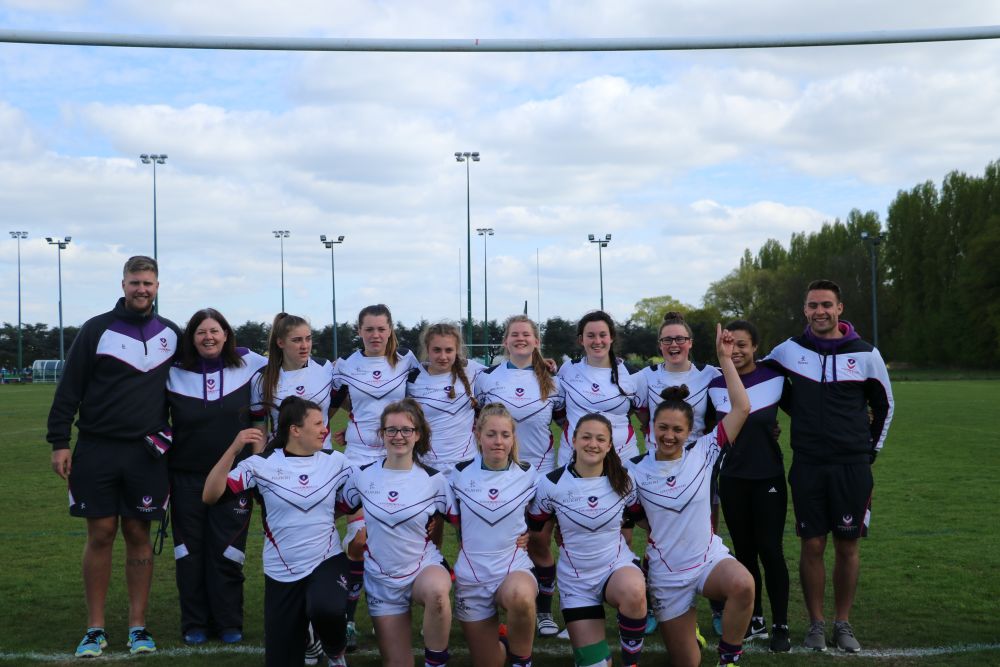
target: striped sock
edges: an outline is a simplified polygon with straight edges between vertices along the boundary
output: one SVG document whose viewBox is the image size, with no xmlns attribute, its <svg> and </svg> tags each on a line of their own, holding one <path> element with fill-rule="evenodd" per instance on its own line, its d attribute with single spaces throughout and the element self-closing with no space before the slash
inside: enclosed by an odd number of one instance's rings
<svg viewBox="0 0 1000 667">
<path fill-rule="evenodd" d="M 449 653 L 447 648 L 440 651 L 435 651 L 425 647 L 425 667 L 439 667 L 447 664 L 449 657 Z"/>
<path fill-rule="evenodd" d="M 556 566 L 534 566 L 532 570 L 538 583 L 538 594 L 536 598 L 536 613 L 547 613 L 551 614 L 552 606 L 552 600 L 555 586 Z"/>
<path fill-rule="evenodd" d="M 618 613 L 618 621 L 623 665 L 637 665 L 643 648 L 644 642 L 646 619 L 645 617 L 634 619 Z"/>
<path fill-rule="evenodd" d="M 531 654 L 524 656 L 518 656 L 513 654 L 509 654 L 509 663 L 510 667 L 532 667 L 532 658 Z"/>
<path fill-rule="evenodd" d="M 740 657 L 743 653 L 742 648 L 742 644 L 734 645 L 728 643 L 720 639 L 718 646 L 718 649 L 720 665 L 735 664 L 739 662 Z"/>
<path fill-rule="evenodd" d="M 364 560 L 356 561 L 349 559 L 348 585 L 349 587 L 346 609 L 347 621 L 354 621 L 356 611 L 363 587 L 364 579 Z"/>
</svg>

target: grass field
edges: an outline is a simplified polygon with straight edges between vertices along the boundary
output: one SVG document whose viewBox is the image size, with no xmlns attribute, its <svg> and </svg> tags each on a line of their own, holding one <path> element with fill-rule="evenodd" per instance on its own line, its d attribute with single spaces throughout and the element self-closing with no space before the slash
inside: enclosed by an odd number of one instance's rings
<svg viewBox="0 0 1000 667">
<path fill-rule="evenodd" d="M 844 658 L 856 665 L 1000 665 L 1000 544 L 997 535 L 1000 518 L 999 468 L 1000 438 L 992 424 L 1000 404 L 1000 381 L 896 382 L 897 413 L 886 448 L 875 467 L 876 480 L 872 536 L 862 544 L 862 575 L 852 619 L 865 652 L 849 657 L 796 651 L 779 657 L 751 649 L 742 664 L 821 665 Z M 50 449 L 44 441 L 45 423 L 53 386 L 0 386 L 0 449 L 4 454 L 0 490 L 0 662 L 16 665 L 71 662 L 71 652 L 84 630 L 85 612 L 80 575 L 80 557 L 85 533 L 83 521 L 68 517 L 65 485 L 49 469 Z M 158 560 L 148 622 L 162 653 L 130 661 L 124 648 L 126 607 L 120 544 L 108 603 L 107 626 L 112 640 L 107 660 L 122 664 L 176 664 L 221 667 L 262 664 L 262 584 L 259 530 L 253 530 L 248 548 L 246 597 L 245 646 L 229 650 L 216 643 L 197 650 L 182 648 L 170 540 Z M 806 621 L 797 580 L 798 545 L 790 523 L 786 531 L 786 555 L 792 575 L 790 621 L 794 646 L 800 645 Z M 567 642 L 548 640 L 536 643 L 536 665 L 572 665 Z M 369 667 L 380 664 L 363 604 L 358 616 L 364 650 L 350 660 L 351 667 Z M 647 640 L 646 666 L 669 663 L 659 637 Z M 451 642 L 456 667 L 470 664 L 456 623 Z M 707 605 L 701 605 L 702 629 L 710 630 Z M 714 664 L 714 650 L 705 651 L 703 665 Z M 454 539 L 447 530 L 446 552 L 454 553 Z M 609 623 L 609 640 L 616 638 Z"/>
</svg>

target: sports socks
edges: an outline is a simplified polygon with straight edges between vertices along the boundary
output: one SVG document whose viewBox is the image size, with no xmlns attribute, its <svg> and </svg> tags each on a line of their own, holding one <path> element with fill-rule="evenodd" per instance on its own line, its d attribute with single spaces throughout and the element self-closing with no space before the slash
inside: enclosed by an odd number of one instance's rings
<svg viewBox="0 0 1000 667">
<path fill-rule="evenodd" d="M 449 657 L 449 653 L 447 648 L 441 651 L 435 651 L 425 647 L 424 653 L 425 655 L 425 667 L 439 667 L 447 664 Z"/>
<path fill-rule="evenodd" d="M 508 664 L 512 667 L 532 667 L 532 655 L 524 656 L 517 656 L 513 654 L 508 654 Z"/>
<path fill-rule="evenodd" d="M 720 639 L 718 646 L 719 660 L 719 665 L 737 664 L 742 654 L 742 644 L 732 645 Z"/>
<path fill-rule="evenodd" d="M 629 618 L 620 613 L 617 616 L 618 620 L 622 661 L 624 666 L 637 665 L 644 645 L 646 618 Z"/>
<path fill-rule="evenodd" d="M 536 598 L 536 612 L 551 614 L 553 593 L 554 593 L 556 572 L 556 565 L 549 566 L 535 566 L 531 569 L 538 583 L 538 594 Z"/>
<path fill-rule="evenodd" d="M 349 559 L 348 585 L 349 589 L 346 608 L 346 614 L 348 622 L 354 622 L 356 611 L 363 587 L 364 575 L 364 560 L 356 561 Z"/>
</svg>

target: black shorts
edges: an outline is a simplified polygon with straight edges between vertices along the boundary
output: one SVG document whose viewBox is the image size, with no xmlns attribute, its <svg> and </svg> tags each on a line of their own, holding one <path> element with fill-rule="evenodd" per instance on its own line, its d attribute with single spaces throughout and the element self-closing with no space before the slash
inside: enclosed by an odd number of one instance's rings
<svg viewBox="0 0 1000 667">
<path fill-rule="evenodd" d="M 162 518 L 169 501 L 169 485 L 166 457 L 153 458 L 143 442 L 101 442 L 79 439 L 73 452 L 69 488 L 70 515 L 79 517 L 96 518 L 118 516 L 154 521 Z"/>
<path fill-rule="evenodd" d="M 866 537 L 870 518 L 873 480 L 870 463 L 846 464 L 809 464 L 793 461 L 789 474 L 797 534 L 803 538 L 820 537 L 832 532 L 836 538 L 851 539 Z"/>
</svg>

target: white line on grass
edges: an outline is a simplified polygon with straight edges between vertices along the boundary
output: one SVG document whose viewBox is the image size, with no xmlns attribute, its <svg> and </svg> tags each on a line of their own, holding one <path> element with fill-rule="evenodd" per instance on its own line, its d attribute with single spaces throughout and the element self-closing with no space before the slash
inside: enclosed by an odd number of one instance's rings
<svg viewBox="0 0 1000 667">
<path fill-rule="evenodd" d="M 880 658 L 884 659 L 919 658 L 986 651 L 1000 650 L 1000 643 L 971 643 L 948 646 L 915 648 L 889 648 L 864 650 L 857 654 L 847 654 L 831 649 L 825 654 L 833 656 Z M 245 645 L 241 646 L 214 646 L 194 648 L 182 647 L 158 650 L 155 654 L 176 657 L 200 655 L 263 655 L 264 649 L 260 646 Z M 65 662 L 74 660 L 73 655 L 68 653 L 17 652 L 0 651 L 0 661 L 7 662 Z M 534 645 L 534 655 L 563 656 L 571 655 L 571 650 L 568 643 L 543 643 Z M 136 658 L 125 651 L 117 652 L 108 651 L 101 657 L 101 661 L 122 661 Z M 378 654 L 374 649 L 358 650 L 353 656 L 375 658 Z M 644 649 L 644 653 L 665 654 L 665 649 L 659 645 L 652 645 Z M 766 653 L 765 648 L 749 645 L 746 649 L 748 653 Z M 456 647 L 450 651 L 452 655 L 467 655 L 468 651 L 463 647 Z M 815 652 L 801 647 L 794 647 L 791 652 L 798 654 L 809 654 Z M 423 652 L 415 650 L 414 655 Z"/>
</svg>

